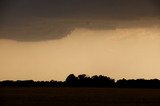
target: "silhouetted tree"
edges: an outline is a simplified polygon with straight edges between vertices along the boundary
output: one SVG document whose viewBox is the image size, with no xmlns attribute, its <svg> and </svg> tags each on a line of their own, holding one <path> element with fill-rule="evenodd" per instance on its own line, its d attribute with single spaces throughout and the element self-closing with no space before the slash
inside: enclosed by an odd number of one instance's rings
<svg viewBox="0 0 160 106">
<path fill-rule="evenodd" d="M 100 75 L 98 76 L 96 75 L 92 77 L 93 82 L 94 86 L 99 87 L 114 87 L 115 82 L 113 78 L 112 80 L 110 77 Z"/>
<path fill-rule="evenodd" d="M 91 81 L 90 77 L 85 74 L 80 74 L 82 75 L 78 75 L 78 86 L 85 87 L 89 87 L 90 85 L 90 81 Z"/>
<path fill-rule="evenodd" d="M 68 86 L 73 86 L 73 87 L 77 86 L 77 83 L 78 79 L 74 74 L 70 74 L 66 79 L 65 82 L 67 87 Z"/>
<path fill-rule="evenodd" d="M 123 78 L 123 79 L 118 80 L 116 83 L 116 87 L 125 88 L 127 87 L 127 80 Z"/>
</svg>

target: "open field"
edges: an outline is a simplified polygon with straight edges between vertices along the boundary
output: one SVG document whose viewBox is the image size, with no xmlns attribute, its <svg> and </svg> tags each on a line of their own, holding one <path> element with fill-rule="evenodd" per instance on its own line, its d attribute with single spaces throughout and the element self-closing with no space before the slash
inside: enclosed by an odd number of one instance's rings
<svg viewBox="0 0 160 106">
<path fill-rule="evenodd" d="M 83 105 L 92 106 L 104 106 L 115 105 L 115 106 L 119 105 L 144 106 L 148 105 L 151 106 L 160 106 L 160 89 L 130 89 L 110 88 L 0 88 L 0 106 L 59 106 L 63 105 L 72 106 L 85 106 Z"/>
</svg>

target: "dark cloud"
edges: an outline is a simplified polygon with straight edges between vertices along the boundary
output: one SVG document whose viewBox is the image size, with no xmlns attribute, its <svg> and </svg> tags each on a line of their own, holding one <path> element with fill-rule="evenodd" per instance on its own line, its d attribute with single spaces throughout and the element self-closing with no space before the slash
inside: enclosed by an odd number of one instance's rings
<svg viewBox="0 0 160 106">
<path fill-rule="evenodd" d="M 160 25 L 159 21 L 149 21 L 146 19 L 156 19 L 160 18 L 160 0 L 0 0 L 0 10 L 1 14 L 0 21 L 0 39 L 12 39 L 22 41 L 34 41 L 54 39 L 58 39 L 63 37 L 72 32 L 76 28 L 80 27 L 92 29 L 111 29 L 113 30 L 117 28 L 128 27 L 141 27 L 145 26 Z M 139 20 L 143 19 L 147 21 L 139 23 Z"/>
</svg>

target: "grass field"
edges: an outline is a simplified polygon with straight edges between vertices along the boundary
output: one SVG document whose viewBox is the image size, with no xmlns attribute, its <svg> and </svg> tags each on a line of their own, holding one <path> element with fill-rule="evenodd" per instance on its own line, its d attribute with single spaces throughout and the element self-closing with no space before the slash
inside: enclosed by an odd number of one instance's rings
<svg viewBox="0 0 160 106">
<path fill-rule="evenodd" d="M 111 106 L 109 105 L 117 106 L 121 105 L 126 106 L 124 105 L 135 106 L 147 106 L 145 105 L 152 106 L 160 106 L 160 89 L 130 89 L 110 88 L 0 88 L 0 106 L 65 106 Z"/>
</svg>

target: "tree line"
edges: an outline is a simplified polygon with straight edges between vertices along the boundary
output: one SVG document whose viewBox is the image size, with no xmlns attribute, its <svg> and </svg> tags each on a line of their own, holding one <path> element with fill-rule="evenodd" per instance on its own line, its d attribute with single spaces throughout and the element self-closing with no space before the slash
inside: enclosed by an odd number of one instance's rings
<svg viewBox="0 0 160 106">
<path fill-rule="evenodd" d="M 74 74 L 70 74 L 66 79 L 65 81 L 53 81 L 55 80 L 47 81 L 42 81 L 24 80 L 19 80 L 15 81 L 9 80 L 0 81 L 0 87 L 95 87 L 118 88 L 160 88 L 160 80 L 156 79 L 152 79 L 148 80 L 144 79 L 133 79 L 125 80 L 127 79 L 122 79 L 115 81 L 116 80 L 109 77 L 101 75 L 95 75 L 91 77 L 86 75 L 87 74 L 83 74 L 76 76 Z"/>
</svg>

